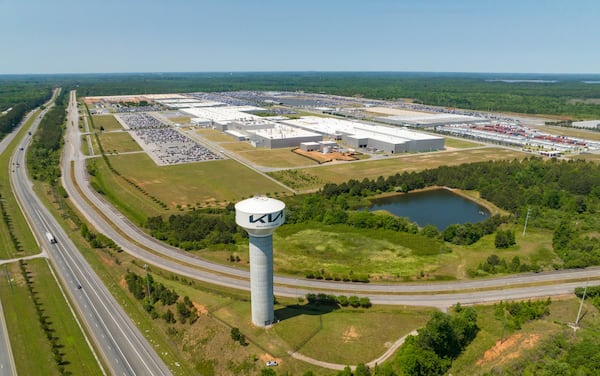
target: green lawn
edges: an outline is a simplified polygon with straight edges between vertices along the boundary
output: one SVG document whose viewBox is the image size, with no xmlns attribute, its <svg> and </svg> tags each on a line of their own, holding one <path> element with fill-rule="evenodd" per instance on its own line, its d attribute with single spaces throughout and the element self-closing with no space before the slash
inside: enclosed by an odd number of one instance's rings
<svg viewBox="0 0 600 376">
<path fill-rule="evenodd" d="M 96 130 L 101 130 L 102 126 L 105 131 L 118 130 L 122 130 L 123 128 L 121 125 L 113 115 L 92 115 L 93 123 Z"/>
<path fill-rule="evenodd" d="M 368 309 L 356 309 L 348 308 L 337 310 L 322 316 L 323 323 L 322 329 L 299 349 L 299 352 L 313 358 L 339 364 L 351 364 L 366 363 L 382 355 L 390 344 L 413 330 L 424 326 L 429 318 L 429 312 L 425 309 L 404 310 L 400 309 L 382 309 L 373 307 Z"/>
<path fill-rule="evenodd" d="M 282 371 L 287 371 L 293 374 L 300 374 L 307 369 L 305 363 L 295 361 L 287 355 L 287 351 L 295 351 L 321 361 L 343 364 L 356 364 L 360 362 L 368 362 L 382 355 L 390 344 L 411 331 L 424 325 L 430 315 L 431 309 L 421 308 L 374 306 L 368 309 L 338 308 L 316 305 L 312 306 L 305 303 L 294 303 L 288 298 L 275 306 L 275 315 L 280 321 L 270 330 L 256 328 L 250 324 L 250 314 L 249 303 L 239 302 L 223 307 L 214 313 L 215 316 L 232 326 L 239 326 L 241 331 L 251 340 L 269 352 L 274 357 L 281 359 Z"/>
<path fill-rule="evenodd" d="M 286 189 L 235 161 L 229 159 L 220 161 L 202 162 L 169 166 L 158 166 L 145 154 L 109 156 L 112 165 L 118 172 L 134 181 L 148 193 L 166 203 L 170 209 L 176 210 L 177 205 L 184 207 L 204 206 L 240 200 L 258 194 L 278 193 L 289 194 Z M 116 178 L 107 170 L 102 161 L 98 160 L 97 164 L 99 168 L 100 174 L 105 181 L 104 187 L 107 192 L 112 192 L 130 207 L 129 211 L 155 215 L 164 211 L 132 186 L 120 178 Z"/>
<path fill-rule="evenodd" d="M 101 143 L 106 154 L 116 154 L 126 152 L 140 151 L 143 150 L 135 140 L 131 136 L 128 132 L 103 132 L 98 134 Z"/>
<path fill-rule="evenodd" d="M 450 254 L 439 254 L 442 243 L 422 236 L 400 232 L 352 228 L 344 225 L 326 226 L 288 225 L 277 230 L 274 239 L 274 268 L 276 272 L 292 274 L 323 270 L 333 276 L 369 275 L 376 280 L 400 280 L 417 276 L 422 272 L 432 273 L 447 263 L 456 256 Z"/>
<path fill-rule="evenodd" d="M 506 249 L 497 249 L 494 244 L 495 235 L 488 235 L 483 237 L 477 242 L 468 246 L 453 246 L 453 252 L 456 256 L 453 262 L 448 263 L 437 272 L 442 273 L 453 274 L 459 279 L 467 278 L 468 270 L 477 270 L 480 263 L 484 263 L 490 254 L 495 254 L 508 263 L 517 255 L 520 259 L 521 263 L 536 264 L 540 266 L 545 270 L 552 270 L 555 263 L 561 265 L 561 261 L 552 250 L 552 231 L 536 228 L 529 228 L 525 236 L 522 235 L 522 228 L 515 226 L 503 225 L 502 229 L 510 229 L 515 232 L 516 244 Z"/>
<path fill-rule="evenodd" d="M 6 270 L 10 273 L 12 281 L 10 286 L 7 278 L 0 278 L 0 296 L 2 300 L 15 361 L 19 374 L 26 375 L 59 375 L 59 370 L 53 358 L 50 343 L 40 325 L 33 302 L 17 262 L 7 266 Z M 60 291 L 45 260 L 41 259 L 35 259 L 27 262 L 35 291 L 55 336 L 61 346 L 60 350 L 64 355 L 64 369 L 74 375 L 103 375 L 99 367 Z"/>
<path fill-rule="evenodd" d="M 289 148 L 279 149 L 260 149 L 252 148 L 252 150 L 239 152 L 239 156 L 258 165 L 267 167 L 288 168 L 313 165 L 317 165 L 317 162 L 309 158 L 304 157 L 293 152 Z"/>
<path fill-rule="evenodd" d="M 479 146 L 482 146 L 482 144 L 471 141 L 469 141 L 461 139 L 446 137 L 444 142 L 446 147 L 453 148 L 457 148 L 461 149 L 466 148 L 471 148 Z"/>
</svg>

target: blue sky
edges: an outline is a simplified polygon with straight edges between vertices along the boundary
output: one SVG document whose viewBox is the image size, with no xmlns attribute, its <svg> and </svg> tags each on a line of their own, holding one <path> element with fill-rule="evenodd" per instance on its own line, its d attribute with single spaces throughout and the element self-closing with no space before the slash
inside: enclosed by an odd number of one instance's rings
<svg viewBox="0 0 600 376">
<path fill-rule="evenodd" d="M 116 0 L 89 1 L 81 0 L 0 0 L 0 74 L 40 73 L 262 71 L 394 71 L 548 73 L 600 73 L 600 1 L 594 0 L 423 0 L 406 1 L 363 0 L 242 1 L 232 0 L 172 0 L 168 1 Z"/>
</svg>

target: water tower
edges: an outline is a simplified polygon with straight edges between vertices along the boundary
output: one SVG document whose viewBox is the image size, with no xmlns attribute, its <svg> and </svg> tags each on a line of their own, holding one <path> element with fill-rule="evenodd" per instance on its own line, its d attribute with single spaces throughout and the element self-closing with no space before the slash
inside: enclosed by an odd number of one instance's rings
<svg viewBox="0 0 600 376">
<path fill-rule="evenodd" d="M 275 229 L 284 223 L 285 219 L 284 210 L 285 204 L 278 200 L 262 196 L 247 199 L 235 204 L 236 214 L 236 223 L 247 231 L 249 235 L 250 275 L 252 320 L 255 325 L 261 327 L 271 325 L 274 320 L 273 265 L 272 235 Z"/>
</svg>

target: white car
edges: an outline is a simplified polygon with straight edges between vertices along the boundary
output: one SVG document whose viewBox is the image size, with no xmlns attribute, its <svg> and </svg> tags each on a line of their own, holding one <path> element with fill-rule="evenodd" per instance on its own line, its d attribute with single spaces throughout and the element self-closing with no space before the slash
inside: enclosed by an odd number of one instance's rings
<svg viewBox="0 0 600 376">
<path fill-rule="evenodd" d="M 274 361 L 267 361 L 266 364 L 267 367 L 278 366 L 278 362 L 273 360 Z"/>
</svg>

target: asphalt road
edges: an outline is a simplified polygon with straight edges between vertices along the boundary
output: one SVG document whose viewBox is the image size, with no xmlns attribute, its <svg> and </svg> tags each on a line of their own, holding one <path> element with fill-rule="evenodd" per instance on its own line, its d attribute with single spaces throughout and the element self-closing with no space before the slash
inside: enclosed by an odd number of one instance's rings
<svg viewBox="0 0 600 376">
<path fill-rule="evenodd" d="M 600 280 L 592 280 L 600 277 L 600 268 L 566 270 L 553 272 L 522 274 L 499 278 L 470 281 L 426 283 L 388 284 L 363 284 L 322 281 L 275 276 L 275 293 L 282 296 L 299 297 L 318 288 L 322 292 L 336 294 L 353 294 L 361 296 L 369 296 L 373 303 L 384 304 L 401 304 L 438 307 L 444 309 L 458 302 L 464 304 L 522 298 L 541 297 L 572 293 L 574 286 L 582 285 L 572 280 L 590 280 L 590 285 L 600 285 Z M 88 181 L 84 158 L 80 152 L 81 137 L 77 123 L 79 117 L 73 117 L 74 124 L 69 124 L 67 138 L 69 144 L 65 151 L 67 157 L 63 158 L 63 184 L 72 201 L 93 225 L 98 230 L 112 239 L 127 252 L 149 264 L 192 278 L 224 286 L 245 290 L 249 290 L 249 272 L 200 259 L 180 250 L 161 243 L 144 233 L 93 190 Z M 85 198 L 80 194 L 71 178 L 71 165 L 69 161 L 73 161 L 75 179 Z M 542 285 L 526 287 L 518 286 L 533 283 Z M 106 219 L 97 213 L 103 213 Z M 491 291 L 477 291 L 482 289 Z"/>
<path fill-rule="evenodd" d="M 25 151 L 18 150 L 13 157 L 15 165 L 19 162 L 19 167 L 15 168 L 11 181 L 15 193 L 41 248 L 46 250 L 62 282 L 65 289 L 97 347 L 104 362 L 110 369 L 109 373 L 116 375 L 171 375 L 170 371 L 149 343 L 137 328 L 89 265 L 61 227 L 34 193 L 25 169 Z M 45 235 L 46 231 L 54 235 L 57 243 L 51 244 Z M 32 126 L 32 133 L 39 123 L 39 121 Z M 27 149 L 30 136 L 25 145 Z"/>
</svg>

